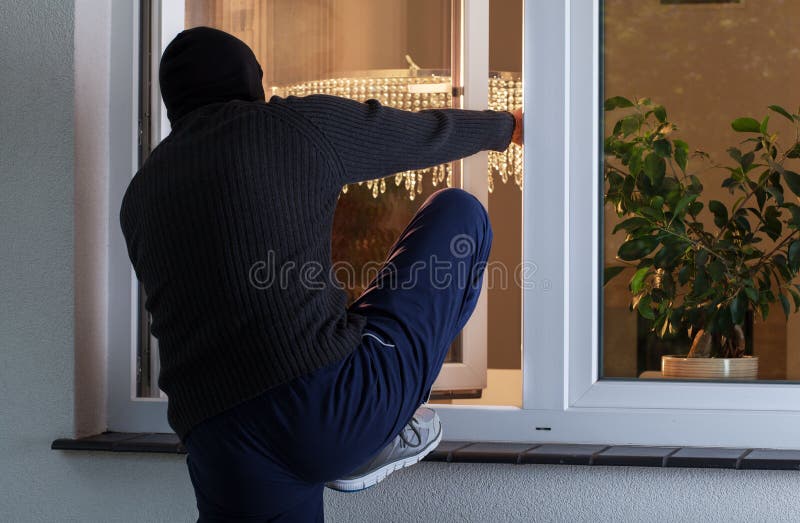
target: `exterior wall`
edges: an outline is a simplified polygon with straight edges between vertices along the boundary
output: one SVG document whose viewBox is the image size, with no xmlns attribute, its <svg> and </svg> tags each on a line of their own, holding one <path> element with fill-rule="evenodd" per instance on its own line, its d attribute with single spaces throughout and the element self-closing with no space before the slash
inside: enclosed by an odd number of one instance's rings
<svg viewBox="0 0 800 523">
<path fill-rule="evenodd" d="M 508 521 L 589 523 L 604 522 L 763 522 L 796 521 L 799 504 L 794 493 L 799 480 L 796 472 L 760 471 L 732 471 L 693 469 L 671 469 L 483 464 L 453 464 L 423 463 L 392 476 L 383 483 L 359 494 L 326 493 L 326 515 L 329 521 L 443 521 L 498 522 Z"/>
</svg>

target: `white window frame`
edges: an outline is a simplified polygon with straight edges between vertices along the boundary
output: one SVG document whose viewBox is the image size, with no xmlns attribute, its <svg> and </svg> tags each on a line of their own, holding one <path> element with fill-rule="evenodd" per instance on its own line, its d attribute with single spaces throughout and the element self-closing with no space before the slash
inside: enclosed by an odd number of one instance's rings
<svg viewBox="0 0 800 523">
<path fill-rule="evenodd" d="M 800 385 L 789 383 L 710 383 L 649 380 L 599 380 L 601 283 L 600 276 L 601 175 L 600 66 L 600 0 L 524 0 L 524 45 L 523 62 L 526 152 L 523 203 L 523 267 L 527 267 L 523 293 L 523 407 L 436 405 L 450 440 L 785 448 L 800 448 Z M 120 431 L 168 431 L 165 401 L 135 398 L 136 288 L 116 214 L 136 161 L 138 6 L 120 1 L 112 13 L 111 150 L 109 269 L 109 429 Z"/>
<path fill-rule="evenodd" d="M 109 182 L 108 299 L 108 348 L 107 391 L 108 395 L 106 419 L 108 430 L 124 432 L 171 432 L 166 417 L 166 405 L 158 398 L 136 398 L 136 357 L 138 345 L 138 285 L 128 257 L 126 244 L 120 226 L 118 214 L 123 196 L 132 175 L 138 169 L 139 115 L 139 66 L 140 60 L 139 23 L 140 11 L 138 2 L 115 2 L 111 10 L 109 102 L 109 146 L 110 178 Z"/>
</svg>

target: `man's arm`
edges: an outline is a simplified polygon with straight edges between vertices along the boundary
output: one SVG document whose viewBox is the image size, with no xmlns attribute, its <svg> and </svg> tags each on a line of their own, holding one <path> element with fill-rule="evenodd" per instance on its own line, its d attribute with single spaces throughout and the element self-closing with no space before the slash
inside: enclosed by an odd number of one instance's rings
<svg viewBox="0 0 800 523">
<path fill-rule="evenodd" d="M 282 103 L 301 115 L 318 129 L 332 145 L 344 165 L 344 184 L 378 178 L 402 171 L 424 168 L 462 158 L 483 150 L 505 150 L 521 129 L 514 116 L 508 112 L 435 109 L 413 112 L 400 110 L 382 105 L 375 99 L 364 103 L 327 95 L 311 95 L 300 98 L 292 96 L 283 99 L 274 98 L 270 103 Z"/>
</svg>

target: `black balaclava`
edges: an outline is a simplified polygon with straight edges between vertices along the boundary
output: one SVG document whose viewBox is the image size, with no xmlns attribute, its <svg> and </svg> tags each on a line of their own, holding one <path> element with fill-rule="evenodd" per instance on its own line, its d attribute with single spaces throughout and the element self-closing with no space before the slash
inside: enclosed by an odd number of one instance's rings
<svg viewBox="0 0 800 523">
<path fill-rule="evenodd" d="M 263 72 L 253 52 L 244 42 L 225 32 L 207 27 L 197 27 L 180 32 L 168 45 L 160 61 L 159 76 L 160 88 L 169 119 L 172 125 L 183 116 L 197 108 L 208 104 L 233 100 L 254 101 L 264 101 L 265 97 L 261 82 Z"/>
</svg>

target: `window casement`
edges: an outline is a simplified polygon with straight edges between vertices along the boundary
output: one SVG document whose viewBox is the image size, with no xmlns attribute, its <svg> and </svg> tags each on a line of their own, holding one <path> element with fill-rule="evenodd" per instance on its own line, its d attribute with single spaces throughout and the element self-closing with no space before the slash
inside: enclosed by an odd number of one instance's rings
<svg viewBox="0 0 800 523">
<path fill-rule="evenodd" d="M 157 83 L 157 60 L 175 35 L 186 28 L 204 25 L 224 30 L 248 43 L 264 66 L 264 89 L 267 97 L 325 93 L 361 100 L 377 98 L 384 104 L 410 110 L 451 107 L 486 110 L 489 104 L 489 3 L 446 0 L 415 2 L 388 0 L 367 3 L 351 0 L 337 3 L 321 0 L 306 2 L 299 12 L 295 3 L 277 0 L 262 2 L 201 1 L 188 0 L 177 2 L 143 2 L 151 16 L 142 20 L 150 25 L 150 61 L 144 65 L 153 80 L 147 87 L 149 97 L 141 109 L 151 109 L 147 127 L 149 143 L 155 146 L 169 134 L 170 128 Z M 395 237 L 428 195 L 442 186 L 459 186 L 489 205 L 486 152 L 463 160 L 343 188 L 334 224 L 333 250 L 336 273 L 352 301 L 362 292 Z M 478 397 L 487 386 L 488 298 L 483 292 L 474 314 L 452 346 L 433 391 L 433 398 Z M 155 385 L 158 371 L 157 340 L 148 335 L 145 322 L 141 321 L 138 377 L 140 396 L 161 397 Z M 361 218 L 367 213 L 380 216 L 371 223 Z"/>
</svg>

